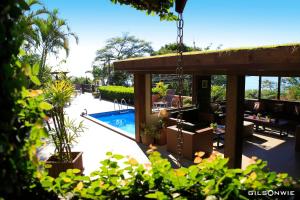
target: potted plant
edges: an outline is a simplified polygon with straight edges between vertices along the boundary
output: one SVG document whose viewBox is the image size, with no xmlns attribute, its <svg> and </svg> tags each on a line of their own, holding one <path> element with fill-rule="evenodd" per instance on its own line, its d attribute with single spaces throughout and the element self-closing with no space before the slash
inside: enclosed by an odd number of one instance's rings
<svg viewBox="0 0 300 200">
<path fill-rule="evenodd" d="M 157 125 L 158 124 L 156 124 L 152 122 L 148 124 L 143 124 L 142 126 L 141 139 L 143 144 L 148 145 L 153 144 L 155 138 L 159 138 L 159 129 Z"/>
<path fill-rule="evenodd" d="M 169 113 L 167 109 L 161 109 L 158 114 L 159 134 L 160 132 L 159 137 L 156 142 L 159 145 L 165 145 L 167 142 L 167 135 L 166 131 L 167 123 L 169 115 Z"/>
<path fill-rule="evenodd" d="M 211 123 L 210 126 L 213 130 L 215 132 L 217 130 L 218 124 L 216 123 Z"/>
<path fill-rule="evenodd" d="M 71 168 L 76 168 L 81 170 L 81 172 L 83 171 L 82 152 L 72 152 L 71 149 L 74 142 L 76 142 L 76 139 L 79 135 L 84 129 L 82 122 L 80 122 L 77 126 L 74 120 L 70 120 L 69 118 L 65 116 L 64 109 L 65 105 L 70 102 L 72 95 L 74 91 L 74 88 L 70 81 L 66 79 L 56 81 L 47 85 L 45 89 L 45 96 L 48 102 L 52 104 L 52 109 L 48 112 L 51 118 L 53 123 L 48 124 L 50 138 L 55 147 L 55 151 L 53 155 L 46 161 L 46 164 L 50 164 L 50 168 L 48 169 L 49 175 L 56 178 L 59 174 L 61 172 Z"/>
<path fill-rule="evenodd" d="M 164 84 L 163 82 L 159 82 L 157 83 L 156 84 L 156 85 L 155 89 L 158 93 L 162 101 L 165 101 L 165 99 L 164 99 L 167 93 L 168 88 L 168 84 Z"/>
</svg>

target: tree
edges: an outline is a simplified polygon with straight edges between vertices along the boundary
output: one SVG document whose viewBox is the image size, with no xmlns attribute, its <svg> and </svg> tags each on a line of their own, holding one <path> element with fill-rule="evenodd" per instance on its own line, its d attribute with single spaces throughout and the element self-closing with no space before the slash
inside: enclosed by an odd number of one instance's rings
<svg viewBox="0 0 300 200">
<path fill-rule="evenodd" d="M 262 83 L 262 88 L 265 89 L 270 90 L 271 91 L 275 89 L 275 82 L 268 80 L 263 80 Z"/>
<path fill-rule="evenodd" d="M 159 16 L 161 20 L 174 20 L 178 18 L 169 10 L 173 7 L 175 0 L 158 0 L 149 2 L 149 0 L 138 0 L 140 1 L 132 0 L 111 0 L 111 2 L 116 4 L 118 3 L 122 5 L 125 4 L 125 5 L 129 5 L 133 7 L 138 10 L 147 11 L 145 12 L 149 15 L 155 14 Z"/>
<path fill-rule="evenodd" d="M 56 55 L 58 54 L 59 50 L 64 49 L 67 57 L 69 54 L 69 39 L 71 36 L 75 38 L 77 44 L 78 42 L 78 38 L 76 34 L 70 31 L 70 28 L 65 20 L 58 17 L 58 11 L 59 10 L 55 9 L 48 14 L 46 19 L 36 16 L 32 17 L 32 16 L 28 17 L 30 22 L 32 23 L 32 28 L 26 38 L 35 50 L 41 55 L 40 64 L 40 72 L 44 72 L 48 55 L 52 53 Z M 41 78 L 41 74 L 39 74 L 39 78 Z"/>
<path fill-rule="evenodd" d="M 111 60 L 121 60 L 134 57 L 139 57 L 144 56 L 153 52 L 152 47 L 150 43 L 143 40 L 139 39 L 134 36 L 130 36 L 128 33 L 124 33 L 121 37 L 117 37 L 111 38 L 106 41 L 106 45 L 101 49 L 97 50 L 93 68 L 94 74 L 98 67 L 101 69 L 103 73 L 99 73 L 104 77 L 101 78 L 102 80 L 106 78 L 107 75 L 108 84 L 126 85 L 126 82 L 130 76 L 124 72 L 117 72 L 111 69 Z M 107 69 L 107 74 L 103 72 Z"/>
</svg>

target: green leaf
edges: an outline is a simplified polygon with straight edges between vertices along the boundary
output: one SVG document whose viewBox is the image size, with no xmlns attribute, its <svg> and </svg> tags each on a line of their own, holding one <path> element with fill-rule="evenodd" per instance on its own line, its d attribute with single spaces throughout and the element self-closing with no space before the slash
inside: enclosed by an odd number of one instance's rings
<svg viewBox="0 0 300 200">
<path fill-rule="evenodd" d="M 75 174 L 80 173 L 82 171 L 78 169 L 72 169 L 72 172 Z"/>
<path fill-rule="evenodd" d="M 32 70 L 32 75 L 37 76 L 39 72 L 39 64 L 37 63 L 33 65 Z"/>
<path fill-rule="evenodd" d="M 114 157 L 112 158 L 118 159 L 116 160 L 120 160 L 124 158 L 124 156 L 117 154 L 112 156 Z"/>
<path fill-rule="evenodd" d="M 41 84 L 38 78 L 36 77 L 38 76 L 30 76 L 30 79 L 34 84 L 40 86 L 38 85 L 42 85 Z"/>
<path fill-rule="evenodd" d="M 44 110 L 51 110 L 53 106 L 50 104 L 46 102 L 41 102 L 39 105 L 40 108 Z"/>
<path fill-rule="evenodd" d="M 52 186 L 52 182 L 47 180 L 43 181 L 41 181 L 42 186 L 45 188 Z"/>
</svg>

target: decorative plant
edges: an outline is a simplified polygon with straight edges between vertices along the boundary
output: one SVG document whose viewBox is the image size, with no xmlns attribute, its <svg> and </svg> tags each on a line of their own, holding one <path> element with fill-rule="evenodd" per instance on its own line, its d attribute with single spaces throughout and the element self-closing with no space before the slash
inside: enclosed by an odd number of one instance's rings
<svg viewBox="0 0 300 200">
<path fill-rule="evenodd" d="M 295 190 L 296 183 L 288 174 L 271 172 L 267 168 L 267 163 L 263 161 L 253 157 L 252 162 L 246 169 L 231 169 L 227 167 L 228 158 L 224 158 L 216 153 L 214 153 L 208 158 L 203 158 L 204 152 L 198 152 L 194 161 L 196 164 L 186 168 L 182 167 L 177 169 L 173 169 L 170 162 L 166 159 L 161 158 L 160 153 L 155 151 L 156 148 L 150 145 L 150 149 L 148 151 L 151 164 L 140 164 L 132 157 L 127 157 L 109 152 L 106 154 L 108 158 L 101 162 L 102 166 L 97 170 L 91 173 L 91 176 L 78 176 L 79 170 L 70 170 L 60 174 L 59 178 L 46 177 L 41 180 L 42 183 L 48 191 L 54 191 L 62 197 L 74 197 L 74 199 L 179 199 L 253 199 L 248 195 L 248 191 L 263 191 L 272 190 L 274 191 Z M 269 196 L 259 196 L 259 199 L 269 199 Z"/>
<path fill-rule="evenodd" d="M 56 81 L 48 85 L 45 89 L 45 95 L 48 102 L 52 104 L 53 108 L 49 112 L 51 117 L 53 121 L 53 125 L 50 129 L 49 133 L 52 140 L 55 146 L 55 152 L 59 161 L 64 161 L 68 162 L 72 161 L 71 150 L 72 145 L 76 140 L 76 139 L 83 130 L 83 125 L 81 121 L 77 126 L 74 120 L 70 120 L 69 118 L 65 116 L 64 109 L 65 105 L 70 102 L 74 89 L 73 84 L 69 80 L 65 79 L 63 80 Z"/>
<path fill-rule="evenodd" d="M 142 126 L 142 129 L 141 136 L 148 136 L 152 138 L 159 138 L 160 136 L 160 131 L 159 133 L 160 126 L 159 121 L 155 122 L 154 121 L 147 124 L 143 124 Z"/>
<path fill-rule="evenodd" d="M 217 123 L 212 123 L 211 122 L 210 127 L 214 129 L 212 130 L 216 130 L 218 125 Z"/>
<path fill-rule="evenodd" d="M 164 84 L 163 82 L 158 82 L 157 84 L 156 82 L 156 87 L 155 87 L 157 92 L 158 92 L 161 98 L 164 98 L 166 95 L 168 87 L 168 84 Z"/>
</svg>

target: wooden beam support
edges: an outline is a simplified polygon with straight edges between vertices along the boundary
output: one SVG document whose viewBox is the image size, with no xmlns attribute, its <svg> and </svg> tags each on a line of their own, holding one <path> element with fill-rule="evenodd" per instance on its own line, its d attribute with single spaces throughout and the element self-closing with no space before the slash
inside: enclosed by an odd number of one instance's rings
<svg viewBox="0 0 300 200">
<path fill-rule="evenodd" d="M 228 75 L 227 78 L 226 102 L 226 123 L 225 146 L 224 155 L 229 158 L 229 164 L 228 162 L 229 167 L 234 168 L 241 167 L 242 157 L 242 146 L 243 142 L 242 138 L 243 126 L 244 111 L 243 106 L 244 108 L 245 84 L 245 76 Z"/>
<path fill-rule="evenodd" d="M 135 116 L 135 138 L 137 142 L 141 142 L 141 137 L 140 139 L 141 131 L 141 124 L 146 122 L 146 108 L 145 104 L 146 96 L 145 90 L 146 84 L 146 75 L 144 74 L 136 74 L 138 73 L 134 74 L 134 96 Z"/>
<path fill-rule="evenodd" d="M 280 95 L 281 97 L 280 93 L 281 95 L 281 76 L 278 76 L 278 80 L 277 91 L 277 100 L 280 100 Z"/>
<path fill-rule="evenodd" d="M 260 101 L 261 97 L 261 88 L 262 78 L 263 77 L 259 76 L 259 83 L 258 94 L 258 98 Z"/>
</svg>

